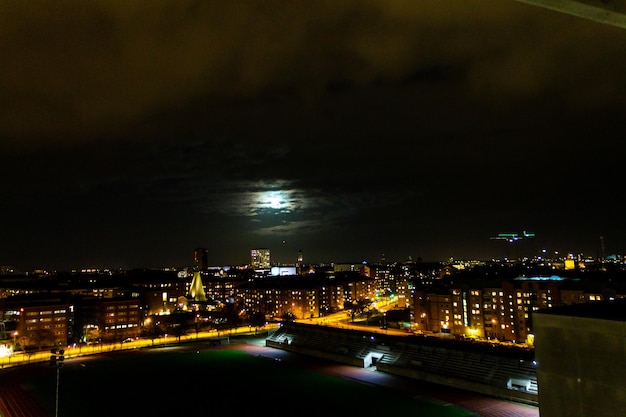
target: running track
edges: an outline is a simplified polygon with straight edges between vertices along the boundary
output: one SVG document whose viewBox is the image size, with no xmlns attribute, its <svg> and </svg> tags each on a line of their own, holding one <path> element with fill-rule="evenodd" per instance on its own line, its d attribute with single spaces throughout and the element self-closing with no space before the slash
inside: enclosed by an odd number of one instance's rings
<svg viewBox="0 0 626 417">
<path fill-rule="evenodd" d="M 12 379 L 4 377 L 0 383 L 0 416 L 5 417 L 50 417 L 22 385 L 17 376 L 17 372 L 13 372 L 17 378 Z"/>
</svg>

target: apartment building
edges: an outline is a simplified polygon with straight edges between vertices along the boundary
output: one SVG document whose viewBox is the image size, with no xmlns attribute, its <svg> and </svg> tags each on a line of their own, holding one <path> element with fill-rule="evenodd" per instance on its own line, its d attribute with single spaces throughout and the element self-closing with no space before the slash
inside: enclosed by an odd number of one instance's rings
<svg viewBox="0 0 626 417">
<path fill-rule="evenodd" d="M 40 348 L 49 346 L 66 344 L 71 336 L 71 323 L 73 319 L 73 307 L 69 301 L 69 297 L 65 295 L 44 296 L 40 294 L 29 295 L 0 299 L 0 320 L 12 328 L 15 338 L 14 342 L 19 345 Z"/>
<path fill-rule="evenodd" d="M 604 282 L 592 280 L 593 285 L 583 285 L 578 280 L 558 279 L 534 279 L 522 276 L 515 278 L 505 276 L 501 279 L 468 278 L 448 268 L 444 274 L 432 265 L 395 264 L 383 267 L 362 265 L 349 270 L 333 269 L 313 274 L 257 277 L 246 268 L 212 269 L 202 272 L 201 284 L 207 299 L 212 299 L 214 310 L 219 305 L 235 305 L 248 312 L 260 312 L 268 319 L 279 319 L 287 313 L 300 320 L 342 311 L 347 303 L 375 302 L 381 294 L 389 298 L 392 293 L 396 303 L 390 307 L 404 308 L 409 305 L 412 330 L 462 337 L 533 343 L 533 311 L 557 306 L 623 298 L 626 291 L 617 285 L 623 281 L 611 280 L 617 287 L 609 287 Z M 15 279 L 1 286 L 6 297 L 0 300 L 1 320 L 17 331 L 25 343 L 35 344 L 33 334 L 54 333 L 55 343 L 68 343 L 95 339 L 114 340 L 139 335 L 144 320 L 153 315 L 170 314 L 180 309 L 184 300 L 190 293 L 193 275 L 174 272 L 143 271 L 139 274 L 126 273 L 121 277 L 89 275 L 88 284 L 63 291 L 57 287 L 49 291 L 49 279 L 42 281 L 39 288 L 29 281 L 29 294 L 17 296 L 10 288 Z"/>
</svg>

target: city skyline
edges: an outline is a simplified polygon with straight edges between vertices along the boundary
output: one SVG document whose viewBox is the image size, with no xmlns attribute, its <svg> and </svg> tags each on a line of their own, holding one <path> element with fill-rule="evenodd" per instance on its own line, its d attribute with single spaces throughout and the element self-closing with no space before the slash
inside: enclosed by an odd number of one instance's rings
<svg viewBox="0 0 626 417">
<path fill-rule="evenodd" d="M 512 261 L 525 266 L 548 267 L 555 270 L 572 269 L 574 264 L 566 265 L 568 261 L 576 261 L 578 268 L 593 270 L 597 267 L 623 264 L 626 260 L 626 254 L 606 253 L 601 239 L 601 246 L 598 250 L 598 257 L 570 251 L 552 252 L 542 249 L 532 253 L 528 246 L 521 246 L 517 242 L 524 239 L 515 237 L 503 237 L 503 235 L 518 235 L 515 233 L 502 233 L 490 239 L 508 242 L 495 252 L 501 252 L 501 256 L 496 256 L 489 258 L 453 257 L 446 259 L 424 259 L 420 257 L 415 258 L 410 255 L 404 258 L 388 258 L 384 252 L 378 258 L 372 258 L 307 261 L 302 250 L 298 250 L 295 258 L 285 260 L 285 253 L 281 252 L 283 257 L 277 261 L 269 248 L 254 248 L 248 251 L 248 257 L 243 256 L 241 262 L 232 263 L 217 261 L 212 263 L 208 262 L 209 249 L 197 247 L 187 261 L 180 264 L 156 265 L 137 265 L 126 267 L 115 265 L 77 265 L 67 269 L 56 269 L 36 268 L 28 270 L 17 268 L 13 265 L 0 264 L 0 274 L 59 273 L 73 272 L 90 273 L 151 269 L 169 271 L 175 270 L 189 272 L 192 268 L 197 271 L 205 271 L 218 269 L 245 268 L 271 271 L 270 275 L 299 275 L 296 269 L 302 266 L 311 267 L 310 271 L 321 272 L 315 268 L 326 268 L 341 265 L 360 265 L 425 264 L 436 264 L 445 265 L 456 264 L 475 265 L 489 263 L 496 265 L 513 265 Z"/>
<path fill-rule="evenodd" d="M 294 263 L 301 249 L 306 263 L 394 260 L 486 259 L 568 252 L 589 257 L 626 253 L 626 229 L 620 193 L 626 87 L 623 81 L 626 30 L 517 1 L 473 0 L 457 4 L 425 4 L 402 1 L 361 1 L 279 4 L 250 1 L 239 4 L 160 2 L 146 8 L 121 2 L 94 5 L 59 2 L 35 6 L 13 2 L 0 4 L 0 72 L 0 219 L 0 263 L 21 270 L 47 269 L 161 267 L 191 265 L 193 248 L 207 248 L 207 264 L 240 265 L 248 262 L 251 248 L 269 248 L 276 263 Z M 490 237 L 527 231 L 536 234 L 532 239 L 514 247 Z"/>
</svg>

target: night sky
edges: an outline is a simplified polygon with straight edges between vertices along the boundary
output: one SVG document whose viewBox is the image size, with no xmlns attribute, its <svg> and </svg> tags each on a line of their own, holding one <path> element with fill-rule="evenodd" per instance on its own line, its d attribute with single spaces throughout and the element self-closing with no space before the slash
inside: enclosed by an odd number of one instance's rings
<svg viewBox="0 0 626 417">
<path fill-rule="evenodd" d="M 515 254 L 572 253 L 598 257 L 602 235 L 606 254 L 626 254 L 626 219 L 623 175 L 626 125 L 626 30 L 511 0 L 413 1 L 176 1 L 140 2 L 2 1 L 0 8 L 0 263 L 25 271 L 36 269 L 175 267 L 193 265 L 193 249 L 205 246 L 212 265 L 247 264 L 251 248 L 270 248 L 274 262 L 294 263 L 301 248 L 306 263 L 345 262 L 406 260 L 489 259 L 512 255 L 510 244 L 489 239 L 501 232 L 535 232 Z"/>
</svg>

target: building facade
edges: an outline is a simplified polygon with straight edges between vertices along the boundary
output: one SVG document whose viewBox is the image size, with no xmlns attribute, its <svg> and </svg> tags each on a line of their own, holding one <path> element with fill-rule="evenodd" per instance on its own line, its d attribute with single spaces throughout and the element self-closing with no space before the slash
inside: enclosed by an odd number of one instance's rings
<svg viewBox="0 0 626 417">
<path fill-rule="evenodd" d="M 259 248 L 257 249 L 252 249 L 250 254 L 251 258 L 250 264 L 251 268 L 256 269 L 269 269 L 271 266 L 270 249 L 266 248 Z"/>
</svg>

